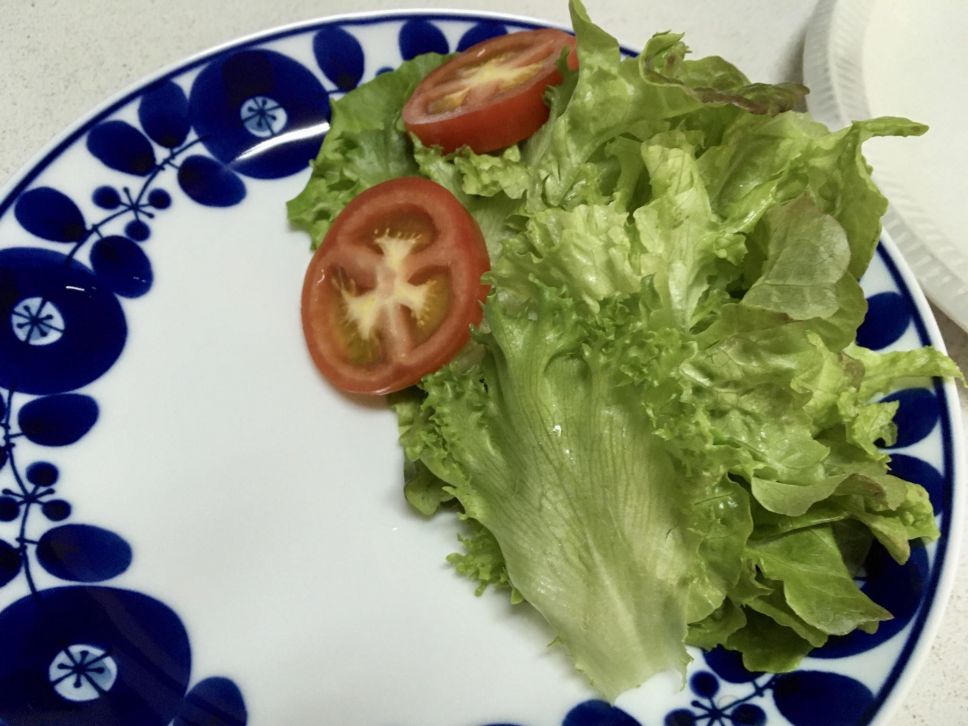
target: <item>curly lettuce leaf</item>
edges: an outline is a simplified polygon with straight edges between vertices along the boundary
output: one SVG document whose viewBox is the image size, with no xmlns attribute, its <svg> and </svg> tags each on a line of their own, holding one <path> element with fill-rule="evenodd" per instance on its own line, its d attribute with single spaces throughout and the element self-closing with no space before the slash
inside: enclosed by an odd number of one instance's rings
<svg viewBox="0 0 968 726">
<path fill-rule="evenodd" d="M 511 604 L 519 604 L 525 600 L 520 592 L 515 589 L 509 575 L 505 558 L 494 535 L 478 521 L 474 519 L 465 519 L 467 532 L 458 536 L 464 552 L 448 554 L 447 560 L 459 574 L 479 583 L 474 593 L 481 595 L 490 587 L 500 590 L 508 590 Z"/>
<path fill-rule="evenodd" d="M 312 250 L 320 244 L 332 220 L 352 198 L 371 186 L 398 177 L 416 174 L 419 169 L 412 156 L 411 144 L 400 117 L 402 107 L 419 81 L 447 58 L 437 54 L 424 54 L 402 64 L 393 73 L 385 73 L 362 85 L 333 104 L 331 124 L 316 160 L 311 163 L 311 176 L 302 192 L 286 204 L 291 225 L 310 234 Z"/>
</svg>

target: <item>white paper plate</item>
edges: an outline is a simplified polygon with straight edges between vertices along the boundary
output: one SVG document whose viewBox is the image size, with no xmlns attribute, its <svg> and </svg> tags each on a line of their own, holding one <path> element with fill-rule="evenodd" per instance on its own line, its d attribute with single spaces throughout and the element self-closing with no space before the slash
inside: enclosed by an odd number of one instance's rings
<svg viewBox="0 0 968 726">
<path fill-rule="evenodd" d="M 968 97 L 964 92 L 968 70 L 968 43 L 964 42 L 968 21 L 968 4 L 949 0 L 932 0 L 916 3 L 903 0 L 822 0 L 818 5 L 806 39 L 803 76 L 811 91 L 807 106 L 816 117 L 835 128 L 852 121 L 881 115 L 904 116 L 931 126 L 926 136 L 899 141 L 874 139 L 865 146 L 865 153 L 874 168 L 874 177 L 891 204 L 883 222 L 929 297 L 963 328 L 968 329 L 968 236 L 964 232 L 965 203 L 968 198 L 968 142 L 963 121 L 968 115 Z"/>
</svg>

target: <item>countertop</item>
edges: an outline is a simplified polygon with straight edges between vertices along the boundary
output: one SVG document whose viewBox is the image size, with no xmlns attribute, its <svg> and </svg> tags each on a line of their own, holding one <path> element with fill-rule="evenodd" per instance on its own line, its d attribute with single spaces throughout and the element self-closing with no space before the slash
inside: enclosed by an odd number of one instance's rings
<svg viewBox="0 0 968 726">
<path fill-rule="evenodd" d="M 203 50 L 264 29 L 322 16 L 369 10 L 416 7 L 468 9 L 515 13 L 567 24 L 567 0 L 317 0 L 124 0 L 38 0 L 30 2 L 5 2 L 0 17 L 0 67 L 4 72 L 0 105 L 5 111 L 0 130 L 0 183 L 7 181 L 56 135 L 114 94 L 144 77 Z M 814 4 L 803 0 L 690 0 L 677 3 L 640 3 L 627 0 L 586 0 L 590 16 L 629 46 L 640 47 L 652 32 L 669 29 L 685 32 L 688 44 L 700 55 L 719 54 L 732 60 L 755 80 L 772 82 L 800 79 L 805 32 Z M 968 723 L 968 690 L 964 685 L 968 662 L 968 548 L 963 548 L 953 593 L 938 634 L 893 723 L 898 726 Z M 968 334 L 940 313 L 936 313 L 948 350 L 964 371 L 968 369 Z M 968 401 L 962 391 L 961 409 L 968 414 Z"/>
</svg>

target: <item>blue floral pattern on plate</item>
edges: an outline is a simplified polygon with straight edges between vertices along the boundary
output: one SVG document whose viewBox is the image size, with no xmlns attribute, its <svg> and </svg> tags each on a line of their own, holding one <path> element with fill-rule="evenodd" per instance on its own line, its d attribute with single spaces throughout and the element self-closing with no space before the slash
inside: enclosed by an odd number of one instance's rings
<svg viewBox="0 0 968 726">
<path fill-rule="evenodd" d="M 153 220 L 184 203 L 227 209 L 245 202 L 249 186 L 303 172 L 327 131 L 332 100 L 367 79 L 367 49 L 356 33 L 369 25 L 394 25 L 400 61 L 428 51 L 447 52 L 529 25 L 490 18 L 406 14 L 328 22 L 275 34 L 214 53 L 152 81 L 91 118 L 36 165 L 0 204 L 0 218 L 11 211 L 21 231 L 36 241 L 21 245 L 0 238 L 0 608 L 0 726 L 84 724 L 243 725 L 249 720 L 241 689 L 227 677 L 207 677 L 190 688 L 192 655 L 189 635 L 178 614 L 159 600 L 130 589 L 102 584 L 123 576 L 137 555 L 123 535 L 95 524 L 72 521 L 73 505 L 58 493 L 62 471 L 45 458 L 23 458 L 16 448 L 22 440 L 41 448 L 76 445 L 98 423 L 99 405 L 83 388 L 107 372 L 124 352 L 128 331 L 123 301 L 149 294 L 154 281 L 149 246 L 166 242 L 152 237 Z M 898 440 L 891 449 L 894 472 L 925 483 L 941 520 L 942 538 L 936 546 L 916 549 L 903 567 L 874 547 L 860 576 L 864 590 L 896 615 L 874 635 L 859 633 L 832 640 L 797 672 L 773 676 L 746 672 L 735 655 L 719 649 L 699 656 L 677 709 L 636 713 L 590 698 L 551 720 L 567 726 L 629 726 L 660 718 L 668 725 L 703 724 L 757 725 L 785 721 L 796 724 L 868 723 L 896 683 L 921 632 L 937 585 L 950 531 L 953 467 L 948 399 L 941 385 L 897 391 L 887 398 L 899 401 Z M 861 344 L 879 350 L 898 345 L 913 329 L 914 345 L 930 342 L 921 313 L 889 252 L 882 246 L 878 255 L 883 288 L 868 297 L 870 311 L 858 334 Z M 80 144 L 92 158 L 91 179 L 100 178 L 96 166 L 123 175 L 127 182 L 95 183 L 89 197 L 101 216 L 89 220 L 68 193 L 32 181 L 67 151 Z M 826 663 L 842 663 L 889 641 L 902 642 L 893 667 L 872 687 Z M 282 39 L 304 43 L 315 68 L 269 46 Z M 933 437 L 941 455 L 927 462 L 915 445 Z M 69 585 L 38 586 L 36 570 Z M 20 581 L 27 593 L 19 597 L 5 595 Z"/>
</svg>

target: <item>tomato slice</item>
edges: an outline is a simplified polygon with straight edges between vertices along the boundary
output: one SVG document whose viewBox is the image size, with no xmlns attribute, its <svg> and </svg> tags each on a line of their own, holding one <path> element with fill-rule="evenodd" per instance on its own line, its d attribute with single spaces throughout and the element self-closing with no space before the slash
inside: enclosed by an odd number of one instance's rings
<svg viewBox="0 0 968 726">
<path fill-rule="evenodd" d="M 378 184 L 355 197 L 334 220 L 324 240 L 308 265 L 302 293 L 302 324 L 309 351 L 317 367 L 336 387 L 355 393 L 384 394 L 407 387 L 450 360 L 469 339 L 470 327 L 480 322 L 488 286 L 480 280 L 490 266 L 484 239 L 473 217 L 447 189 L 425 178 L 405 177 Z"/>
<path fill-rule="evenodd" d="M 569 48 L 568 63 L 572 69 L 578 68 L 574 37 L 562 31 L 551 29 L 540 29 L 495 37 L 474 45 L 428 74 L 419 84 L 402 110 L 405 127 L 427 146 L 441 146 L 446 154 L 464 145 L 479 153 L 498 150 L 528 138 L 547 120 L 550 111 L 543 100 L 546 87 L 562 82 L 557 63 L 564 48 Z"/>
</svg>

